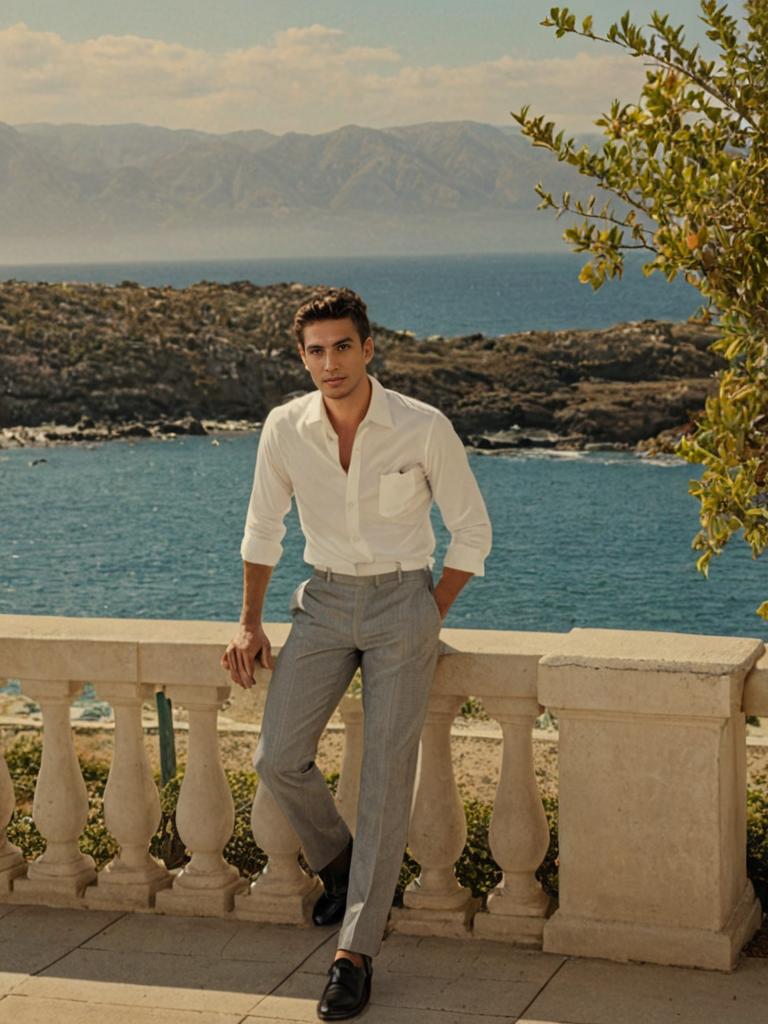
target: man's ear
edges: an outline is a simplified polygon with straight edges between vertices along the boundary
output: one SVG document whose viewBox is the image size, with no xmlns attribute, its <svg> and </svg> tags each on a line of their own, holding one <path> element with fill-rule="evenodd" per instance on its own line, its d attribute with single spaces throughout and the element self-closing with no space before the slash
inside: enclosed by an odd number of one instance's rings
<svg viewBox="0 0 768 1024">
<path fill-rule="evenodd" d="M 297 347 L 300 357 L 305 369 L 309 370 L 307 364 L 305 355 L 304 348 L 301 344 L 297 344 Z"/>
<path fill-rule="evenodd" d="M 363 347 L 364 355 L 366 363 L 369 363 L 373 357 L 374 353 L 374 344 L 373 339 L 370 335 L 365 341 Z"/>
</svg>

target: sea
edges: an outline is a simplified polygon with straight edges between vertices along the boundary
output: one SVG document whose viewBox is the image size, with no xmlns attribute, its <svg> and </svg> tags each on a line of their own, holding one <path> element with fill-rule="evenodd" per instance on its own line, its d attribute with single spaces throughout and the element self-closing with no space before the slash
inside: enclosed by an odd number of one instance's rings
<svg viewBox="0 0 768 1024">
<path fill-rule="evenodd" d="M 469 455 L 494 525 L 494 544 L 483 575 L 472 579 L 448 614 L 446 626 L 488 629 L 565 632 L 576 626 L 763 637 L 767 631 L 755 608 L 768 597 L 768 575 L 739 534 L 711 564 L 708 579 L 697 572 L 691 543 L 699 528 L 697 500 L 687 490 L 702 470 L 671 455 L 644 459 L 625 451 L 558 452 L 530 448 L 510 455 Z M 257 432 L 162 439 L 134 439 L 96 444 L 0 451 L 0 613 L 237 621 L 240 606 L 242 570 L 239 550 L 258 440 Z M 629 253 L 625 273 L 596 292 L 577 281 L 584 258 L 571 253 L 494 255 L 391 257 L 0 266 L 0 280 L 134 282 L 180 288 L 193 282 L 250 280 L 257 284 L 292 281 L 353 287 L 364 296 L 374 322 L 420 335 L 495 334 L 537 329 L 600 328 L 627 321 L 687 319 L 701 305 L 699 294 L 684 282 L 643 276 L 638 255 Z M 267 593 L 265 620 L 289 622 L 288 597 L 298 582 L 310 574 L 294 509 L 288 516 L 284 551 Z M 436 573 L 449 537 L 435 507 Z"/>
</svg>

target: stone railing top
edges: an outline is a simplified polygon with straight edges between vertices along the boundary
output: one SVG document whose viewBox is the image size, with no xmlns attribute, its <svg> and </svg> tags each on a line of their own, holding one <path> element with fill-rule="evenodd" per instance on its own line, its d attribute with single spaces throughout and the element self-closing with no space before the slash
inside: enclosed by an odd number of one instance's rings
<svg viewBox="0 0 768 1024">
<path fill-rule="evenodd" d="M 566 633 L 444 628 L 434 687 L 437 693 L 521 699 L 560 708 L 579 707 L 628 708 L 651 714 L 669 712 L 685 706 L 690 714 L 720 715 L 742 700 L 741 681 L 746 676 L 743 688 L 743 710 L 749 714 L 768 715 L 768 653 L 762 639 L 577 627 Z M 229 686 L 229 675 L 218 662 L 237 625 L 229 621 L 68 617 L 41 615 L 0 615 L 0 678 L 84 681 L 161 688 L 168 686 Z M 268 623 L 265 627 L 277 655 L 288 635 L 290 623 Z M 613 668 L 608 688 L 595 672 Z M 270 673 L 259 669 L 255 681 L 266 685 Z"/>
<path fill-rule="evenodd" d="M 564 638 L 557 651 L 544 656 L 541 664 L 585 666 L 597 668 L 617 668 L 657 672 L 698 673 L 709 675 L 722 675 L 748 671 L 765 650 L 763 640 L 751 638 L 655 631 L 574 627 Z"/>
<path fill-rule="evenodd" d="M 582 710 L 691 717 L 726 717 L 741 708 L 744 680 L 766 648 L 761 639 L 652 631 L 575 628 L 567 636 L 556 653 L 545 655 L 539 664 L 539 699 L 547 705 L 560 710 Z"/>
<path fill-rule="evenodd" d="M 127 683 L 160 688 L 167 686 L 221 686 L 230 684 L 229 674 L 220 666 L 220 656 L 236 630 L 236 623 L 223 621 L 96 618 L 32 615 L 0 615 L 0 677 L 42 680 L 80 680 L 95 683 Z M 441 634 L 441 653 L 434 688 L 444 694 L 502 696 L 536 698 L 536 667 L 542 654 L 556 650 L 567 634 L 555 633 L 444 628 Z M 288 636 L 290 623 L 266 623 L 265 628 L 276 655 Z M 267 683 L 270 672 L 257 669 L 256 682 Z"/>
</svg>

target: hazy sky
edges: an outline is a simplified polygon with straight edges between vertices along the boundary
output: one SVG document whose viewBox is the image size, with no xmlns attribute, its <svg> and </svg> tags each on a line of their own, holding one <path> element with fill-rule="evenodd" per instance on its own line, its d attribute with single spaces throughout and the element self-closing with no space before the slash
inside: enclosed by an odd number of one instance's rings
<svg viewBox="0 0 768 1024">
<path fill-rule="evenodd" d="M 356 0 L 131 0 L 3 0 L 0 10 L 0 120 L 13 124 L 31 121 L 103 123 L 133 122 L 215 131 L 261 128 L 271 131 L 325 131 L 350 123 L 379 127 L 430 120 L 474 119 L 496 124 L 515 124 L 508 113 L 527 103 L 568 131 L 594 130 L 593 122 L 614 98 L 636 100 L 645 72 L 642 62 L 611 45 L 567 36 L 557 40 L 552 29 L 539 26 L 553 4 L 507 0 L 392 0 L 376 4 Z M 636 22 L 646 23 L 653 9 L 669 12 L 672 23 L 685 25 L 687 42 L 702 42 L 704 54 L 714 53 L 704 35 L 698 0 L 676 0 L 665 5 L 637 0 L 630 5 L 603 0 L 586 0 L 568 5 L 579 18 L 592 13 L 595 31 L 601 33 L 629 7 Z M 729 4 L 735 14 L 743 5 Z"/>
</svg>

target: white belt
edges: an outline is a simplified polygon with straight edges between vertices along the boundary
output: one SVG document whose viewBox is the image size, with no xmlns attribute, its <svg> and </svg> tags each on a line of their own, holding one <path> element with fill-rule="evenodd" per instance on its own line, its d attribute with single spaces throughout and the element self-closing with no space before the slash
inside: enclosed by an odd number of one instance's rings
<svg viewBox="0 0 768 1024">
<path fill-rule="evenodd" d="M 320 565 L 314 565 L 315 569 L 321 572 L 329 572 L 345 575 L 368 576 L 400 571 L 410 571 L 428 568 L 428 564 L 423 561 L 411 561 L 401 562 L 349 563 L 334 566 Z"/>
</svg>

